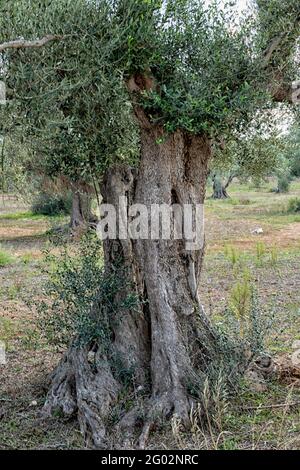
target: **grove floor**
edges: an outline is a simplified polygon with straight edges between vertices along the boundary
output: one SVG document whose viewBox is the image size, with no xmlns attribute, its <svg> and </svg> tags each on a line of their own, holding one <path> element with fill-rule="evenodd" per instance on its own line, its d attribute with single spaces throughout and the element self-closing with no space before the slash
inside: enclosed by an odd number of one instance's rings
<svg viewBox="0 0 300 470">
<path fill-rule="evenodd" d="M 284 195 L 278 195 L 270 192 L 271 183 L 259 189 L 234 184 L 230 189 L 230 200 L 218 201 L 206 198 L 206 238 L 207 250 L 200 292 L 201 298 L 209 314 L 217 321 L 221 318 L 230 300 L 234 288 L 247 270 L 255 288 L 263 314 L 270 317 L 272 325 L 266 340 L 268 348 L 278 362 L 290 364 L 294 341 L 300 340 L 300 214 L 292 214 L 287 211 L 289 199 L 300 196 L 300 181 L 293 183 L 290 192 Z M 30 305 L 30 299 L 38 297 L 43 279 L 41 272 L 44 251 L 49 244 L 47 233 L 50 228 L 66 221 L 31 215 L 27 207 L 12 197 L 0 195 L 0 341 L 5 341 L 7 352 L 7 365 L 0 365 L 0 449 L 74 449 L 83 447 L 83 442 L 76 420 L 68 421 L 59 416 L 46 421 L 40 419 L 40 410 L 44 402 L 49 375 L 57 363 L 61 353 L 56 351 L 41 338 L 34 310 Z M 282 380 L 270 381 L 266 391 L 259 393 L 250 392 L 246 387 L 235 401 L 227 403 L 216 429 L 202 430 L 194 417 L 194 425 L 191 432 L 182 431 L 179 423 L 165 424 L 153 435 L 149 444 L 149 448 L 173 448 L 254 449 L 259 448 L 300 449 L 300 376 L 283 376 Z M 1 264 L 1 253 L 5 253 L 6 261 Z"/>
</svg>

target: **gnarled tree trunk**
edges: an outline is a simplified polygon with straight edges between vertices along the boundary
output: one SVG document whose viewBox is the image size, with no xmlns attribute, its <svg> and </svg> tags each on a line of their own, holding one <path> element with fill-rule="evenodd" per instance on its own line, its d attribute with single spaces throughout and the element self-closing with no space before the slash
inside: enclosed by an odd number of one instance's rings
<svg viewBox="0 0 300 470">
<path fill-rule="evenodd" d="M 209 344 L 214 345 L 215 333 L 201 306 L 198 289 L 203 253 L 203 245 L 192 251 L 187 250 L 184 240 L 153 240 L 149 239 L 104 241 L 105 263 L 108 271 L 117 270 L 121 262 L 126 271 L 132 287 L 140 299 L 139 309 L 129 309 L 118 320 L 110 318 L 111 342 L 109 350 L 104 353 L 101 345 L 93 346 L 95 357 L 92 365 L 89 361 L 90 344 L 84 349 L 77 349 L 73 346 L 66 354 L 55 372 L 44 410 L 50 414 L 57 406 L 69 415 L 77 411 L 82 430 L 89 445 L 102 447 L 108 444 L 107 421 L 112 409 L 116 404 L 122 384 L 114 365 L 116 357 L 122 364 L 122 368 L 133 370 L 132 385 L 136 394 L 136 403 L 128 412 L 123 414 L 115 429 L 122 432 L 123 439 L 131 436 L 134 426 L 140 424 L 142 409 L 144 426 L 140 436 L 140 446 L 143 447 L 150 429 L 158 417 L 167 417 L 175 413 L 184 423 L 188 423 L 193 399 L 189 391 L 198 388 L 202 380 L 206 362 L 209 358 Z M 204 204 L 207 167 L 210 155 L 210 143 L 206 137 L 190 136 L 178 130 L 160 143 L 164 133 L 160 127 L 150 126 L 142 129 L 142 157 L 138 171 L 122 166 L 109 169 L 102 184 L 103 202 L 112 204 L 119 209 L 120 196 L 126 197 L 129 205 L 134 203 L 143 204 L 149 208 L 151 204 Z M 129 293 L 122 291 L 118 295 L 125 298 Z M 100 314 L 100 310 L 93 313 Z"/>
<path fill-rule="evenodd" d="M 213 176 L 213 193 L 211 197 L 214 199 L 225 199 L 229 198 L 228 192 L 227 191 L 229 184 L 231 183 L 235 176 L 234 174 L 230 174 L 226 182 L 224 183 L 222 179 L 222 178 L 215 174 Z"/>
<path fill-rule="evenodd" d="M 70 224 L 71 229 L 73 233 L 76 233 L 82 229 L 92 226 L 96 223 L 96 217 L 92 214 L 91 205 L 92 200 L 90 188 L 87 185 L 71 183 L 72 193 L 72 208 Z"/>
</svg>

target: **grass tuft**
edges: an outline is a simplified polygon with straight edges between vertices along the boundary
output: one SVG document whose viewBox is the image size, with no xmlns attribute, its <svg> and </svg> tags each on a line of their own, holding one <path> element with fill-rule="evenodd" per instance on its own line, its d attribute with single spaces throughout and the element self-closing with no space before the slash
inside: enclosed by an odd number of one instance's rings
<svg viewBox="0 0 300 470">
<path fill-rule="evenodd" d="M 10 265 L 14 263 L 14 258 L 12 255 L 5 251 L 0 248 L 0 267 L 4 267 Z"/>
<path fill-rule="evenodd" d="M 43 219 L 46 217 L 43 215 L 39 214 L 35 214 L 31 211 L 27 211 L 25 212 L 18 212 L 14 213 L 2 214 L 0 216 L 0 220 L 20 220 L 27 219 L 34 220 Z"/>
</svg>

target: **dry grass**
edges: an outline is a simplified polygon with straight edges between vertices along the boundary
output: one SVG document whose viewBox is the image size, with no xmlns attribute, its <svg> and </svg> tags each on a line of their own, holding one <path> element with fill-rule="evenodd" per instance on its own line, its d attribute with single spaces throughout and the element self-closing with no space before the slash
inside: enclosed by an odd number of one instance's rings
<svg viewBox="0 0 300 470">
<path fill-rule="evenodd" d="M 284 209 L 291 197 L 300 196 L 300 183 L 294 183 L 291 195 L 278 196 L 268 192 L 270 188 L 263 188 L 259 191 L 235 185 L 231 188 L 232 201 L 207 201 L 206 213 L 207 251 L 202 282 L 201 295 L 207 310 L 218 321 L 230 297 L 234 285 L 241 281 L 243 273 L 247 268 L 256 287 L 260 301 L 274 317 L 274 325 L 268 337 L 268 346 L 282 364 L 287 364 L 293 351 L 292 346 L 295 339 L 300 339 L 300 222 L 296 217 L 285 214 Z M 25 213 L 29 209 L 12 198 L 3 200 L 0 195 L 0 242 L 3 249 L 13 255 L 14 263 L 0 267 L 0 340 L 6 341 L 8 361 L 6 366 L 0 365 L 0 449 L 58 449 L 81 448 L 83 444 L 76 421 L 66 421 L 58 416 L 51 420 L 41 421 L 40 412 L 47 389 L 47 377 L 61 356 L 41 339 L 35 316 L 25 302 L 31 295 L 38 296 L 41 282 L 40 265 L 43 249 L 48 241 L 45 232 L 50 228 L 47 218 L 40 219 L 17 217 L 5 218 L 5 214 Z M 208 426 L 202 427 L 199 409 L 195 409 L 191 416 L 192 428 L 188 433 L 175 418 L 171 424 L 163 423 L 149 443 L 149 448 L 159 449 L 300 449 L 300 405 L 290 405 L 300 401 L 299 380 L 284 376 L 279 380 L 271 381 L 265 393 L 250 393 L 246 386 L 234 403 L 221 393 L 214 391 L 216 406 L 213 414 L 208 408 L 200 411 L 207 415 Z M 263 234 L 257 235 L 250 232 L 257 227 L 263 227 Z M 212 392 L 206 385 L 207 404 Z"/>
</svg>

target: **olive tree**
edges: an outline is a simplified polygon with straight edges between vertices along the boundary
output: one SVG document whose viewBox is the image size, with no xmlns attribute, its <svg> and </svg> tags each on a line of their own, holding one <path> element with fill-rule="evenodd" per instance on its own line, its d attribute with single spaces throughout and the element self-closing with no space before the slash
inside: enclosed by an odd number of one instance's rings
<svg viewBox="0 0 300 470">
<path fill-rule="evenodd" d="M 214 199 L 225 199 L 229 197 L 228 188 L 235 177 L 244 182 L 250 179 L 257 180 L 263 179 L 278 173 L 282 174 L 286 174 L 287 166 L 287 160 L 283 157 L 283 152 L 286 146 L 285 142 L 286 138 L 280 135 L 277 129 L 272 126 L 270 121 L 267 131 L 266 126 L 261 126 L 257 133 L 240 136 L 236 135 L 230 136 L 226 142 L 222 142 L 222 145 L 216 145 L 213 157 L 210 164 L 211 169 L 210 174 L 210 178 L 213 184 L 213 193 L 211 197 Z"/>
<path fill-rule="evenodd" d="M 40 41 L 16 41 L 7 48 L 3 45 L 5 51 L 2 55 L 2 79 L 6 81 L 7 95 L 6 106 L 1 106 L 1 131 L 7 135 L 17 131 L 22 134 L 22 139 L 31 148 L 33 156 L 31 169 L 39 175 L 43 175 L 46 180 L 52 179 L 57 180 L 73 193 L 71 220 L 71 228 L 75 230 L 93 219 L 91 212 L 91 197 L 97 193 L 99 180 L 106 166 L 113 161 L 123 161 L 125 153 L 128 162 L 133 163 L 138 153 L 138 136 L 135 124 L 130 116 L 130 104 L 119 72 L 112 74 L 102 72 L 102 67 L 106 60 L 107 54 L 85 54 L 93 45 L 94 53 L 97 46 L 97 37 L 87 37 L 86 31 L 84 41 L 78 39 L 77 45 L 82 42 L 81 50 L 66 46 L 65 41 L 56 44 L 57 55 L 53 56 L 53 48 L 48 47 L 51 41 L 57 41 L 63 35 L 48 35 Z M 51 11 L 48 1 L 43 5 L 20 1 L 18 5 L 2 5 L 3 34 L 19 36 L 22 32 L 33 31 L 38 26 L 30 21 L 30 15 L 38 15 L 44 11 L 44 15 L 40 22 L 41 31 L 46 28 L 47 16 Z M 54 14 L 60 17 L 61 25 L 56 27 L 65 32 L 65 28 L 81 28 L 83 2 L 77 2 L 73 11 L 70 5 L 56 3 Z M 91 7 L 87 11 L 86 24 L 90 21 L 92 29 L 96 19 L 90 19 L 96 11 Z M 27 18 L 28 23 L 26 27 L 22 26 L 22 18 Z M 11 24 L 6 22 L 7 17 L 11 19 Z M 76 14 L 80 15 L 75 22 Z"/>
<path fill-rule="evenodd" d="M 290 172 L 290 178 L 300 178 L 300 131 L 298 125 L 294 124 L 289 131 L 288 135 L 284 138 L 286 139 L 286 144 L 282 152 L 282 155 L 285 160 L 287 160 Z"/>
<path fill-rule="evenodd" d="M 198 0 L 109 0 L 56 0 L 39 2 L 22 0 L 16 3 L 1 2 L 0 23 L 2 42 L 0 46 L 8 65 L 8 78 L 14 99 L 27 81 L 29 102 L 32 94 L 39 97 L 38 127 L 55 123 L 64 128 L 63 136 L 76 151 L 72 167 L 87 169 L 87 156 L 94 158 L 104 202 L 112 204 L 124 218 L 127 204 L 119 204 L 119 199 L 149 207 L 154 204 L 202 206 L 213 142 L 233 127 L 242 132 L 259 108 L 271 106 L 271 100 L 289 100 L 294 48 L 299 34 L 300 5 L 286 0 L 258 1 L 252 15 L 235 21 L 231 11 L 214 1 L 208 3 Z M 86 441 L 99 448 L 108 444 L 107 424 L 111 409 L 115 406 L 122 389 L 120 367 L 132 371 L 132 385 L 140 395 L 130 409 L 123 413 L 116 426 L 125 439 L 142 422 L 139 444 L 144 446 L 153 424 L 159 419 L 175 415 L 188 425 L 192 406 L 199 401 L 208 366 L 215 360 L 219 348 L 218 334 L 202 307 L 200 278 L 204 247 L 200 241 L 193 250 L 186 239 L 105 239 L 104 256 L 107 273 L 125 269 L 129 288 L 140 301 L 120 316 L 107 309 L 109 347 L 98 340 L 79 348 L 71 345 L 54 373 L 44 409 L 48 414 L 59 407 L 67 416 L 77 413 Z M 135 169 L 121 149 L 132 117 L 123 109 L 132 110 L 139 133 L 140 153 Z M 106 305 L 94 305 L 90 315 L 103 315 Z M 117 301 L 127 298 L 129 293 L 125 289 L 116 293 Z M 91 365 L 88 353 L 95 352 L 95 359 Z M 39 62 L 32 71 L 32 57 Z M 35 111 L 33 103 L 26 117 Z"/>
</svg>

